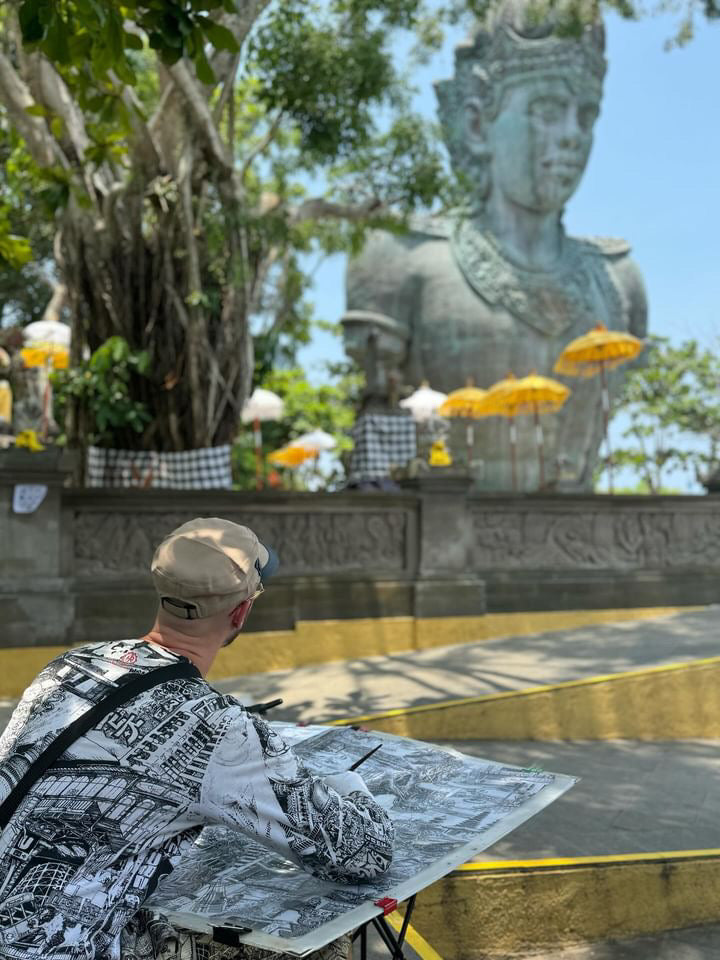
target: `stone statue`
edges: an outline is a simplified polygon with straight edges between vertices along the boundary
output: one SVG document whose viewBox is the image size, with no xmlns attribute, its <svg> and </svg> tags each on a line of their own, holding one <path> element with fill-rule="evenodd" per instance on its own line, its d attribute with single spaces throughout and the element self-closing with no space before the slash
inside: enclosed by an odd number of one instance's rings
<svg viewBox="0 0 720 960">
<path fill-rule="evenodd" d="M 568 237 L 562 225 L 563 208 L 578 186 L 588 160 L 606 66 L 602 24 L 587 27 L 579 39 L 555 36 L 551 25 L 534 23 L 524 2 L 507 2 L 471 40 L 457 48 L 455 78 L 436 84 L 440 117 L 453 166 L 468 190 L 467 207 L 448 216 L 414 221 L 408 234 L 373 233 L 361 254 L 348 265 L 346 314 L 343 319 L 348 353 L 370 368 L 371 402 L 394 404 L 388 385 L 428 383 L 445 393 L 465 385 L 467 377 L 485 389 L 512 372 L 520 377 L 534 371 L 551 376 L 554 362 L 566 344 L 599 323 L 643 337 L 646 331 L 646 298 L 641 276 L 622 239 Z M 602 432 L 599 380 L 566 380 L 573 393 L 562 413 L 543 418 L 548 487 L 566 491 L 590 490 Z M 511 490 L 511 466 L 508 421 L 496 417 L 475 422 L 474 477 L 479 490 Z M 517 419 L 519 489 L 538 490 L 539 474 L 532 416 Z M 464 422 L 454 422 L 452 448 L 457 461 L 464 461 Z M 617 390 L 622 372 L 611 375 L 611 390 Z"/>
</svg>

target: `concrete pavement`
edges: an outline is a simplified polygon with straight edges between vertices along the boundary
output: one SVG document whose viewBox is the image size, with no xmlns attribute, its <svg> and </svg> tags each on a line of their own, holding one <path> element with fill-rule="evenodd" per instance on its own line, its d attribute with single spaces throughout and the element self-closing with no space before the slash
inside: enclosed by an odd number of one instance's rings
<svg viewBox="0 0 720 960">
<path fill-rule="evenodd" d="M 434 648 L 430 650 L 369 657 L 216 681 L 215 686 L 226 692 L 232 692 L 252 702 L 282 697 L 285 703 L 271 714 L 279 719 L 318 722 L 442 700 L 514 690 L 659 665 L 720 655 L 720 605 L 705 610 L 638 621 L 626 620 L 612 624 L 490 640 L 479 643 Z"/>
<path fill-rule="evenodd" d="M 720 960 L 720 926 L 715 924 L 668 932 L 658 936 L 608 941 L 591 944 L 585 944 L 558 951 L 529 954 L 522 954 L 526 960 Z M 496 956 L 493 960 L 505 960 Z"/>
<path fill-rule="evenodd" d="M 620 620 L 616 623 L 512 637 L 506 637 L 474 643 L 332 662 L 306 667 L 255 674 L 216 681 L 214 685 L 225 692 L 234 692 L 248 703 L 280 697 L 286 702 L 271 715 L 279 719 L 321 721 L 455 698 L 500 692 L 671 663 L 720 655 L 720 605 L 703 610 L 640 620 Z M 13 705 L 10 700 L 0 701 L 0 729 L 6 723 Z M 262 643 L 262 635 L 248 635 L 235 642 Z"/>
<path fill-rule="evenodd" d="M 451 744 L 463 752 L 522 767 L 533 766 L 582 778 L 571 790 L 476 859 L 530 860 L 547 858 L 600 856 L 720 848 L 720 743 L 696 740 L 665 742 L 599 741 L 592 742 L 480 741 Z"/>
</svg>

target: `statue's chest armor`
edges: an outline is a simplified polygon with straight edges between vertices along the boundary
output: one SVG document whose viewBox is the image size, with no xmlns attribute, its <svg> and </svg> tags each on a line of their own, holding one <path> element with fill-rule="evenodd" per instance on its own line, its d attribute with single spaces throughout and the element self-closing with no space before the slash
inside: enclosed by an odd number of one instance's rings
<svg viewBox="0 0 720 960">
<path fill-rule="evenodd" d="M 461 221 L 456 225 L 450 242 L 455 264 L 468 285 L 490 307 L 509 315 L 531 330 L 547 337 L 559 337 L 572 330 L 586 331 L 600 322 L 612 327 L 625 326 L 621 319 L 625 311 L 620 293 L 611 276 L 604 257 L 587 241 L 566 237 L 561 261 L 550 271 L 529 270 L 516 266 L 503 257 L 490 236 L 480 231 L 467 221 Z"/>
</svg>

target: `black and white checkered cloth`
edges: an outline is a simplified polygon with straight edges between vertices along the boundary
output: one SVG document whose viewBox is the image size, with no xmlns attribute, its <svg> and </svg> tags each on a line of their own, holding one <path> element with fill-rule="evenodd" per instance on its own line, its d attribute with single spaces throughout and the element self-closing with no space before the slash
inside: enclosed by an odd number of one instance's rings
<svg viewBox="0 0 720 960">
<path fill-rule="evenodd" d="M 351 431 L 355 445 L 351 456 L 348 484 L 361 483 L 365 480 L 376 480 L 390 476 L 391 468 L 405 465 L 417 455 L 416 426 L 410 415 L 365 414 L 360 416 Z"/>
<path fill-rule="evenodd" d="M 134 451 L 89 447 L 86 468 L 86 486 L 91 487 L 136 487 L 178 489 L 203 489 L 232 488 L 231 449 L 229 445 L 178 452 Z"/>
</svg>

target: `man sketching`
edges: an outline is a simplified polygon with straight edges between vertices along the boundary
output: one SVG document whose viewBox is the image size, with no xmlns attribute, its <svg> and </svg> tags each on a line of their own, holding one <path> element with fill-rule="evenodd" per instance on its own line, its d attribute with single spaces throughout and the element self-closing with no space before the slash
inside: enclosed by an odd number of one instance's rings
<svg viewBox="0 0 720 960">
<path fill-rule="evenodd" d="M 356 772 L 314 777 L 260 717 L 249 713 L 234 697 L 217 692 L 204 681 L 218 651 L 239 635 L 254 603 L 277 566 L 276 556 L 248 528 L 220 519 L 197 519 L 178 528 L 157 548 L 151 570 L 159 598 L 158 614 L 150 633 L 139 639 L 85 645 L 63 654 L 43 670 L 25 693 L 0 741 L 0 819 L 6 824 L 0 837 L 0 959 L 5 960 L 253 960 L 279 956 L 247 946 L 223 946 L 207 936 L 176 929 L 164 918 L 143 909 L 143 903 L 207 825 L 222 825 L 246 834 L 322 879 L 355 882 L 381 875 L 392 862 L 393 825 Z M 344 960 L 349 949 L 345 938 L 312 955 L 320 960 Z M 51 761 L 47 759 L 79 729 L 85 730 Z M 143 685 L 147 688 L 127 700 L 127 693 Z"/>
</svg>

